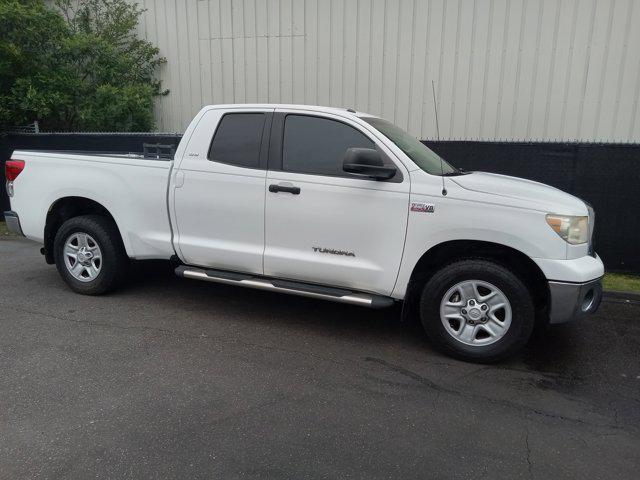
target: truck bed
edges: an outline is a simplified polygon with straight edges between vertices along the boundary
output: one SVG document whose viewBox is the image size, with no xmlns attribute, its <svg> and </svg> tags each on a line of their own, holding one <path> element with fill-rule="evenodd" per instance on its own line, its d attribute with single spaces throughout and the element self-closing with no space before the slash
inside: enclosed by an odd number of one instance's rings
<svg viewBox="0 0 640 480">
<path fill-rule="evenodd" d="M 55 203 L 69 197 L 82 197 L 98 203 L 111 213 L 121 233 L 128 255 L 137 258 L 169 258 L 174 253 L 167 208 L 167 190 L 168 176 L 174 162 L 168 159 L 135 154 L 95 152 L 44 151 L 15 150 L 11 158 L 25 160 L 25 168 L 19 179 L 19 187 L 11 200 L 12 208 L 21 212 L 22 230 L 27 237 L 43 243 L 47 213 Z"/>
</svg>

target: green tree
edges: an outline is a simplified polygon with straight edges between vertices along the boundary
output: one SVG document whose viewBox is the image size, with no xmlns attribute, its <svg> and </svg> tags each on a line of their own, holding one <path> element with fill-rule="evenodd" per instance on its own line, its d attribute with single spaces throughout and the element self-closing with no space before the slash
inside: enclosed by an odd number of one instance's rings
<svg viewBox="0 0 640 480">
<path fill-rule="evenodd" d="M 39 120 L 42 129 L 50 130 L 119 131 L 151 130 L 153 126 L 153 109 L 155 97 L 167 94 L 154 74 L 165 59 L 159 56 L 159 50 L 147 41 L 137 38 L 135 32 L 142 10 L 124 0 L 56 0 L 51 8 L 41 0 L 0 0 L 0 129 Z"/>
</svg>

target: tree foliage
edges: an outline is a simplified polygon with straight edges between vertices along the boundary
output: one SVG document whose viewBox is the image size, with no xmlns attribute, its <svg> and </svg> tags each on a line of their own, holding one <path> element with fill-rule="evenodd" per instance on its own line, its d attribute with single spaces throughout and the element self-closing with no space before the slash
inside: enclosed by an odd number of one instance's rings
<svg viewBox="0 0 640 480">
<path fill-rule="evenodd" d="M 42 0 L 0 0 L 0 129 L 38 120 L 42 129 L 69 131 L 75 130 L 92 131 L 145 131 L 153 128 L 153 109 L 155 97 L 167 94 L 154 75 L 158 67 L 165 62 L 154 45 L 137 37 L 135 33 L 142 10 L 125 0 L 58 0 L 48 5 Z"/>
</svg>

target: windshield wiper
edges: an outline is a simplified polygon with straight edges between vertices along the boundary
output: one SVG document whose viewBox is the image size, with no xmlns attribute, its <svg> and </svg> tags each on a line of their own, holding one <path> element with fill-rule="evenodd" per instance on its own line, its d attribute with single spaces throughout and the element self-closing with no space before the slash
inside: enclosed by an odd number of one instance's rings
<svg viewBox="0 0 640 480">
<path fill-rule="evenodd" d="M 448 177 L 453 176 L 457 176 L 469 174 L 471 172 L 467 172 L 462 169 L 458 168 L 455 168 L 455 170 L 451 172 L 444 173 L 440 176 Z"/>
</svg>

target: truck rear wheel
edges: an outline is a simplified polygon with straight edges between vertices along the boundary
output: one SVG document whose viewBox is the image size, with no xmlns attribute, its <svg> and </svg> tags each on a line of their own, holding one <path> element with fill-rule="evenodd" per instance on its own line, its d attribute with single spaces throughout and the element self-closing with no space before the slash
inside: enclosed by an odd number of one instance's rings
<svg viewBox="0 0 640 480">
<path fill-rule="evenodd" d="M 118 287 L 126 277 L 127 257 L 117 227 L 109 218 L 98 215 L 86 215 L 72 218 L 63 223 L 56 233 L 54 244 L 54 256 L 57 269 L 64 280 L 75 292 L 88 295 L 98 295 L 112 290 Z"/>
<path fill-rule="evenodd" d="M 531 336 L 534 325 L 534 305 L 528 288 L 516 274 L 496 262 L 482 259 L 465 259 L 449 264 L 438 271 L 425 283 L 420 302 L 420 315 L 423 326 L 427 334 L 442 351 L 463 360 L 488 363 L 501 360 L 515 353 L 525 345 Z"/>
</svg>

